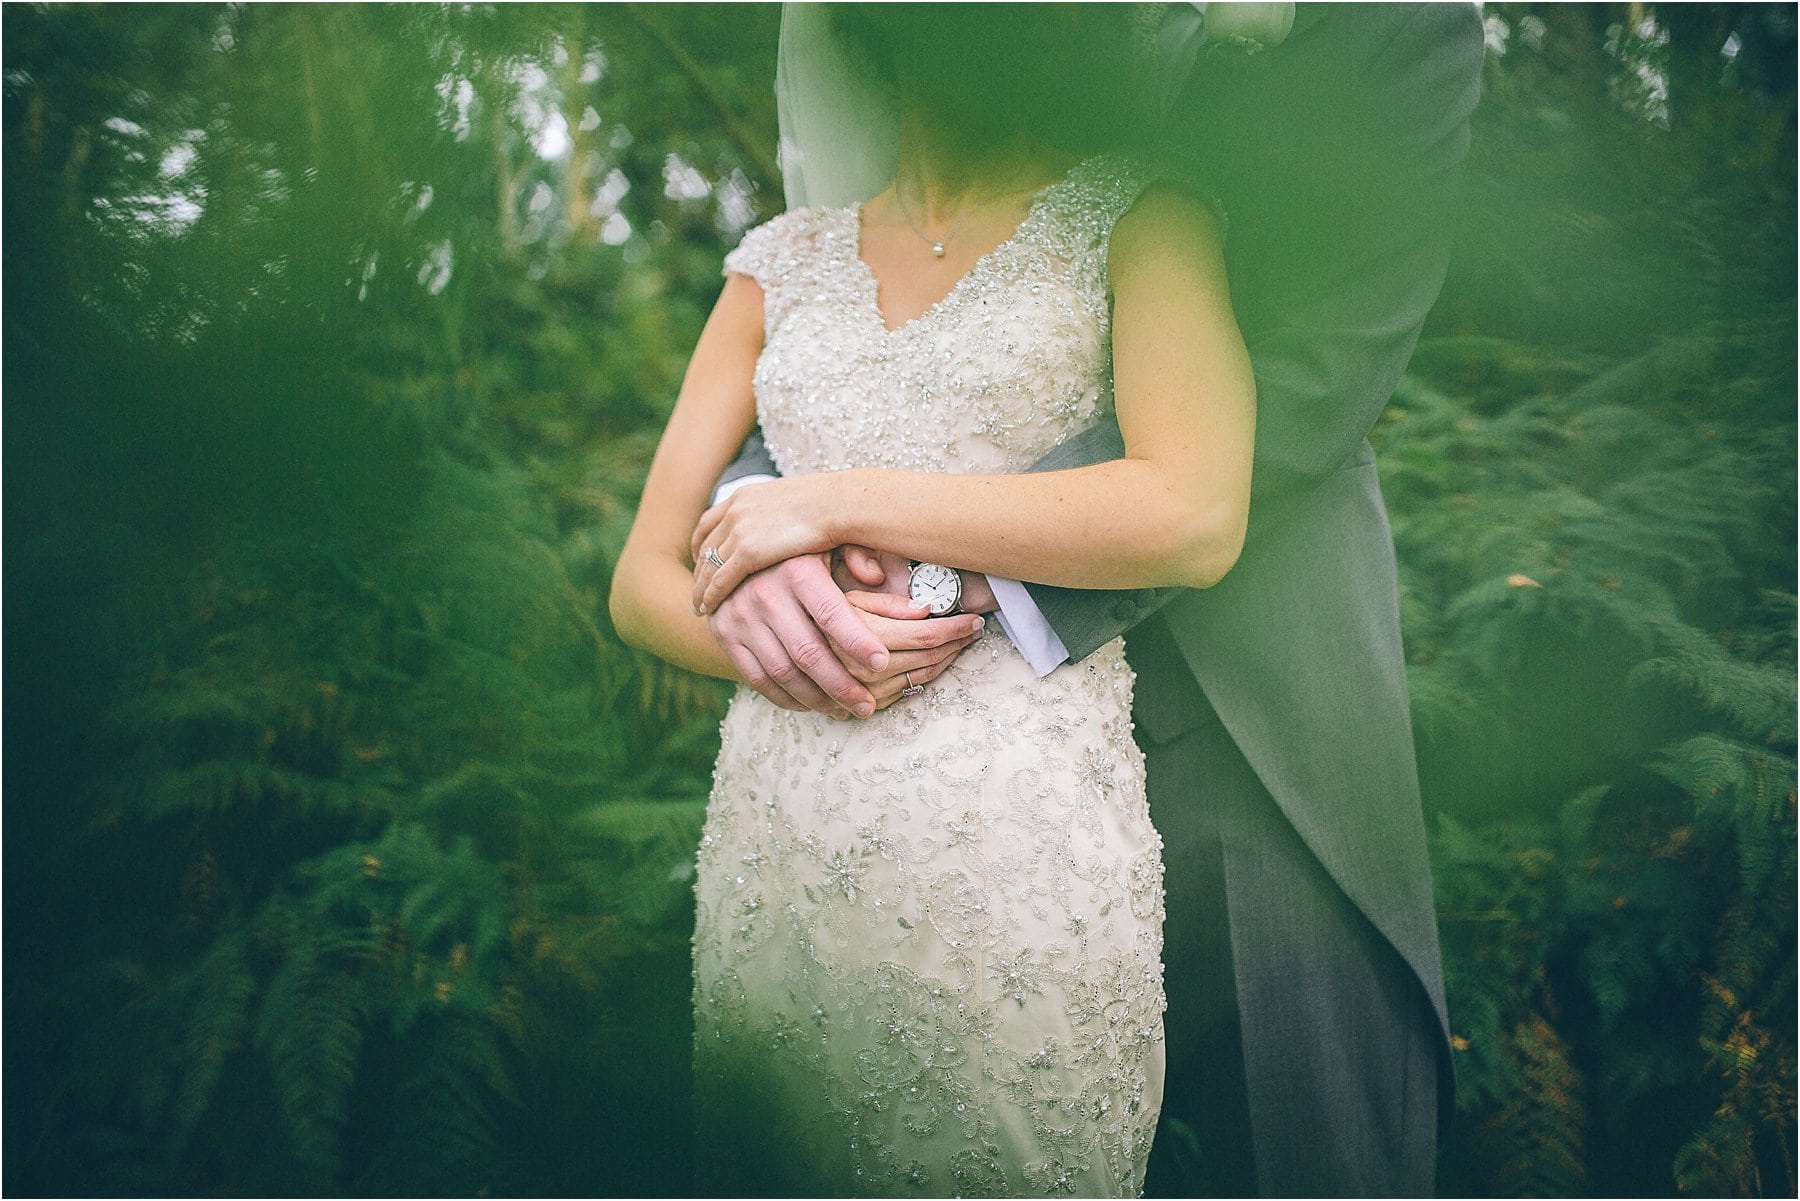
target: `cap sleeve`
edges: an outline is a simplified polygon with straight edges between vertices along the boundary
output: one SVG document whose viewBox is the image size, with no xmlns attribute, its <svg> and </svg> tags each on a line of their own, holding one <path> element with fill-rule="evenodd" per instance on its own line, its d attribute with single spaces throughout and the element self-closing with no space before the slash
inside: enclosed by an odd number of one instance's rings
<svg viewBox="0 0 1800 1201">
<path fill-rule="evenodd" d="M 783 213 L 746 233 L 737 247 L 726 255 L 723 266 L 725 274 L 742 274 L 756 281 L 763 290 L 765 326 L 772 330 L 793 307 L 829 285 L 831 258 L 826 243 L 830 242 L 831 215 L 843 211 L 803 208 Z"/>
<path fill-rule="evenodd" d="M 1119 219 L 1134 206 L 1151 182 L 1151 176 L 1137 160 L 1108 155 L 1091 166 L 1095 168 L 1089 178 L 1090 200 L 1099 214 L 1098 234 L 1100 262 L 1105 263 L 1109 254 L 1111 234 Z"/>
<path fill-rule="evenodd" d="M 724 257 L 723 274 L 740 274 L 748 276 L 767 288 L 779 274 L 780 268 L 779 258 L 781 217 L 777 217 L 748 231 L 737 246 Z"/>
</svg>

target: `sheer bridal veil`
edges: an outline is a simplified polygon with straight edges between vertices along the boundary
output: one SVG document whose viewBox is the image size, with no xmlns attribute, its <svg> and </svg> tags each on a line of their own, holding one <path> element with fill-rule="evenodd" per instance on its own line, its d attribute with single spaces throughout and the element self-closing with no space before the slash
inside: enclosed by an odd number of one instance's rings
<svg viewBox="0 0 1800 1201">
<path fill-rule="evenodd" d="M 892 179 L 896 163 L 899 117 L 895 95 L 858 73 L 834 34 L 828 6 L 814 3 L 786 3 L 782 11 L 776 81 L 780 141 L 778 152 L 788 207 L 846 205 L 875 195 Z"/>
</svg>

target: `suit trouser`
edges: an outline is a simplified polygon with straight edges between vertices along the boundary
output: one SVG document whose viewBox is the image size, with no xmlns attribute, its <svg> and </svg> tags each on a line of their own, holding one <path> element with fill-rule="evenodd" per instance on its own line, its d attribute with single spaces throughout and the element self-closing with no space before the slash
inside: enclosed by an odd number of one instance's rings
<svg viewBox="0 0 1800 1201">
<path fill-rule="evenodd" d="M 1131 643 L 1139 680 L 1138 705 L 1193 705 L 1197 719 L 1161 743 L 1140 723 L 1153 819 L 1165 841 L 1168 1090 L 1146 1186 L 1151 1196 L 1412 1196 L 1432 1192 L 1436 1157 L 1438 1029 L 1425 995 L 1401 957 L 1339 889 L 1291 826 L 1191 679 L 1149 634 Z"/>
</svg>

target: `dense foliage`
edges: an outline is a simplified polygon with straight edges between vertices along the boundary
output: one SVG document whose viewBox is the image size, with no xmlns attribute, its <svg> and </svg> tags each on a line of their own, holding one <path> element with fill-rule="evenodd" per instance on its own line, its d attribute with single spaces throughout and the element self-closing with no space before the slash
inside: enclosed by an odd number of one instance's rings
<svg viewBox="0 0 1800 1201">
<path fill-rule="evenodd" d="M 608 628 L 602 597 L 659 425 L 737 232 L 777 208 L 771 88 L 777 13 L 763 7 L 8 7 L 3 14 L 6 460 L 6 1185 L 14 1194 L 684 1194 L 689 867 L 723 691 L 628 652 Z M 1794 12 L 1789 6 L 1490 6 L 1487 98 L 1478 115 L 1462 251 L 1428 337 L 1376 435 L 1402 562 L 1404 617 L 1459 1059 L 1459 1121 L 1445 1142 L 1444 1188 L 1474 1194 L 1792 1194 L 1795 1184 Z"/>
</svg>

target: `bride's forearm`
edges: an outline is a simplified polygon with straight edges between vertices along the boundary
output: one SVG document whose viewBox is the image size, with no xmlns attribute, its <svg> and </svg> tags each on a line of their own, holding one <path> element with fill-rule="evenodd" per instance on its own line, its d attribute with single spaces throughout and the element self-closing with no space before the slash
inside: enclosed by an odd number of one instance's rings
<svg viewBox="0 0 1800 1201">
<path fill-rule="evenodd" d="M 1165 460 L 1131 457 L 1064 471 L 1005 475 L 964 475 L 865 468 L 790 477 L 744 488 L 703 515 L 690 544 L 694 560 L 721 559 L 716 571 L 703 562 L 693 582 L 692 602 L 703 611 L 714 607 L 748 575 L 782 559 L 847 544 L 877 547 L 910 558 L 1026 581 L 1075 588 L 1210 587 L 1235 563 L 1245 532 L 1250 477 L 1247 450 L 1239 456 L 1168 456 L 1193 467 L 1178 471 Z"/>
<path fill-rule="evenodd" d="M 1012 475 L 949 475 L 865 468 L 836 474 L 830 481 L 830 533 L 837 541 L 879 546 L 905 556 L 1032 582 L 1079 588 L 1206 587 L 1218 581 L 1235 562 L 1244 536 L 1244 507 L 1235 497 L 1177 480 L 1166 466 L 1147 460 L 1123 459 L 1065 471 Z"/>
</svg>

